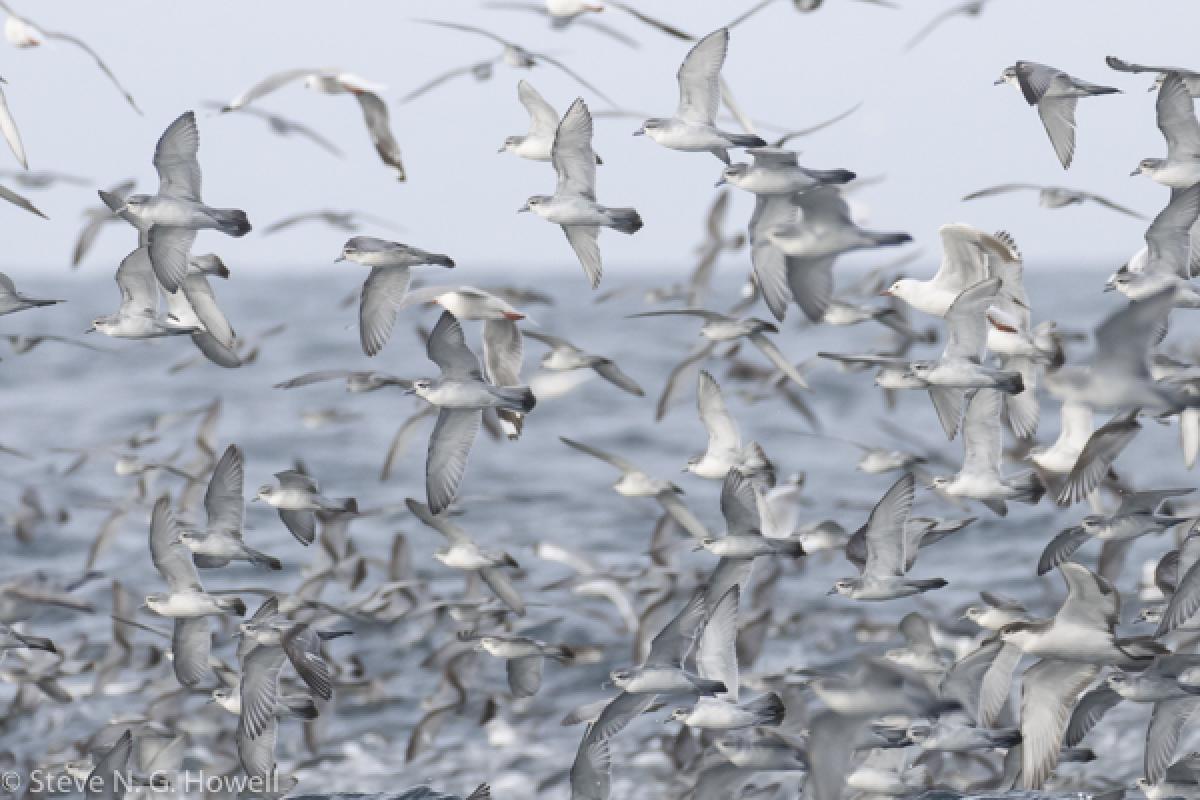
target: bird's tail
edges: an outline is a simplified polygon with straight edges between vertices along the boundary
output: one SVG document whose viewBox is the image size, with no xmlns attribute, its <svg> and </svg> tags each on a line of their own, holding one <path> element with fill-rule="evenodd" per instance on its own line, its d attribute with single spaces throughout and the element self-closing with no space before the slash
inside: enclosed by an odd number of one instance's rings
<svg viewBox="0 0 1200 800">
<path fill-rule="evenodd" d="M 1131 659 L 1140 660 L 1147 660 L 1170 652 L 1151 636 L 1137 636 L 1139 637 L 1121 638 L 1115 639 L 1115 643 L 1118 649 Z"/>
<path fill-rule="evenodd" d="M 1025 384 L 1022 375 L 1018 372 L 1005 372 L 999 374 L 997 388 L 1011 395 L 1019 394 L 1025 390 Z"/>
<path fill-rule="evenodd" d="M 318 637 L 321 641 L 327 641 L 349 635 L 353 635 L 353 631 L 349 630 L 321 630 L 316 632 Z"/>
<path fill-rule="evenodd" d="M 746 710 L 756 715 L 756 725 L 763 726 L 778 726 L 783 721 L 786 710 L 784 705 L 778 694 L 772 692 L 762 696 L 746 706 Z"/>
<path fill-rule="evenodd" d="M 428 256 L 429 264 L 436 265 L 448 268 L 454 268 L 456 264 L 453 259 L 448 256 L 442 254 L 430 253 Z"/>
<path fill-rule="evenodd" d="M 280 571 L 282 568 L 282 562 L 277 558 L 256 550 L 246 547 L 246 553 L 252 563 L 259 566 L 264 566 L 269 569 L 275 571 Z"/>
<path fill-rule="evenodd" d="M 1122 93 L 1122 90 L 1112 87 L 1104 86 L 1095 84 L 1087 83 L 1084 87 L 1086 91 L 1089 95 L 1104 95 L 1118 93 Z"/>
<path fill-rule="evenodd" d="M 313 698 L 306 696 L 285 697 L 282 702 L 284 706 L 290 714 L 306 720 L 316 719 L 318 715 L 318 709 Z"/>
<path fill-rule="evenodd" d="M 1045 493 L 1047 489 L 1036 472 L 1031 471 L 1016 477 L 1008 482 L 1010 486 L 1019 492 L 1012 499 L 1018 502 L 1036 505 Z"/>
<path fill-rule="evenodd" d="M 533 410 L 536 404 L 536 398 L 531 389 L 523 387 L 495 387 L 491 390 L 493 394 L 505 404 L 501 407 L 509 410 L 527 413 Z"/>
<path fill-rule="evenodd" d="M 906 233 L 892 233 L 868 232 L 867 234 L 875 246 L 896 246 L 911 242 L 913 237 Z"/>
<path fill-rule="evenodd" d="M 34 299 L 29 301 L 34 307 L 43 307 L 61 303 L 65 301 L 54 299 Z"/>
<path fill-rule="evenodd" d="M 247 608 L 244 602 L 241 598 L 234 596 L 228 597 L 216 597 L 216 602 L 219 608 L 226 611 L 231 612 L 239 616 L 245 616 Z"/>
<path fill-rule="evenodd" d="M 711 696 L 726 692 L 727 688 L 723 681 L 697 677 L 693 677 L 692 682 L 698 694 L 704 696 Z M 1200 693 L 1200 688 L 1198 688 L 1196 693 Z"/>
<path fill-rule="evenodd" d="M 797 558 L 807 555 L 800 540 L 792 538 L 786 539 L 773 540 L 775 552 L 781 555 Z"/>
<path fill-rule="evenodd" d="M 13 636 L 24 646 L 28 648 L 41 650 L 52 653 L 58 653 L 57 648 L 51 640 L 43 637 L 33 636 L 20 633 L 16 631 L 12 631 Z"/>
<path fill-rule="evenodd" d="M 627 234 L 634 234 L 643 227 L 643 222 L 638 212 L 632 208 L 610 208 L 608 211 L 612 222 L 611 227 L 619 232 Z"/>
<path fill-rule="evenodd" d="M 908 583 L 922 592 L 939 589 L 945 587 L 948 583 L 945 579 L 937 578 L 930 579 L 912 580 Z"/>
<path fill-rule="evenodd" d="M 217 227 L 221 232 L 234 237 L 241 237 L 251 231 L 252 227 L 245 212 L 237 209 L 213 209 L 212 213 L 217 223 Z"/>
<path fill-rule="evenodd" d="M 990 731 L 988 735 L 989 740 L 997 747 L 1012 747 L 1020 744 L 1022 740 L 1022 736 L 1019 729 L 1012 728 Z"/>
<path fill-rule="evenodd" d="M 767 145 L 767 142 L 759 136 L 754 134 L 740 134 L 730 133 L 726 135 L 735 147 L 763 147 Z"/>
<path fill-rule="evenodd" d="M 855 172 L 844 169 L 833 169 L 831 170 L 809 170 L 808 172 L 811 177 L 822 184 L 836 185 L 848 183 L 856 179 L 857 176 Z"/>
<path fill-rule="evenodd" d="M 561 663 L 567 663 L 575 658 L 575 652 L 569 647 L 565 645 L 558 645 L 554 646 L 549 646 L 544 650 L 544 655 Z"/>
</svg>

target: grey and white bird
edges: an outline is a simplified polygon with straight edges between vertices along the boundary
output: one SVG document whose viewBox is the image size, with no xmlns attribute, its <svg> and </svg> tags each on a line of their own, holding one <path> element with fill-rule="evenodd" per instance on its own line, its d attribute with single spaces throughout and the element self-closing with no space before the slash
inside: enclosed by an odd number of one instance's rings
<svg viewBox="0 0 1200 800">
<path fill-rule="evenodd" d="M 799 219 L 777 224 L 765 231 L 766 238 L 786 257 L 786 278 L 792 297 L 812 322 L 819 322 L 824 316 L 834 294 L 833 266 L 838 256 L 851 251 L 901 245 L 913 241 L 908 233 L 880 232 L 863 229 L 856 224 L 840 191 L 833 186 L 819 186 L 794 197 L 794 203 L 801 210 Z"/>
<path fill-rule="evenodd" d="M 745 151 L 754 158 L 752 164 L 734 163 L 724 167 L 716 185 L 720 186 L 727 183 L 756 195 L 791 195 L 808 190 L 820 185 L 835 185 L 848 183 L 856 178 L 855 173 L 844 169 L 821 170 L 809 169 L 799 165 L 797 152 L 779 147 L 752 147 Z"/>
<path fill-rule="evenodd" d="M 522 79 L 518 84 L 518 98 L 530 116 L 530 127 L 526 134 L 506 137 L 499 153 L 510 152 L 522 158 L 535 161 L 548 162 L 552 161 L 552 152 L 560 117 L 558 113 L 531 84 Z M 596 164 L 603 164 L 602 159 L 596 155 Z"/>
<path fill-rule="evenodd" d="M 748 577 L 753 559 L 765 556 L 796 558 L 806 555 L 800 537 L 769 538 L 763 535 L 762 509 L 764 502 L 755 482 L 740 469 L 729 469 L 724 479 L 720 498 L 722 515 L 726 525 L 724 536 L 705 538 L 694 549 L 703 549 L 721 558 L 723 567 L 732 575 L 741 571 Z M 738 566 L 730 562 L 744 562 Z"/>
<path fill-rule="evenodd" d="M 573 650 L 564 645 L 552 645 L 524 636 L 488 633 L 459 632 L 459 641 L 471 643 L 477 649 L 495 657 L 505 660 L 508 683 L 514 698 L 521 699 L 534 696 L 540 688 L 546 659 L 550 659 L 562 664 L 569 663 L 574 656 Z"/>
<path fill-rule="evenodd" d="M 361 211 L 354 210 L 318 209 L 288 215 L 265 227 L 261 232 L 265 235 L 272 234 L 311 222 L 321 223 L 339 231 L 350 233 L 358 232 L 366 223 L 395 229 L 396 225 L 386 218 Z"/>
<path fill-rule="evenodd" d="M 711 694 L 726 691 L 724 681 L 701 677 L 685 669 L 684 664 L 692 650 L 708 616 L 703 591 L 697 591 L 677 614 L 666 624 L 652 640 L 648 654 L 640 666 L 612 671 L 609 676 L 613 684 L 625 692 L 639 694 L 682 694 L 686 693 Z"/>
<path fill-rule="evenodd" d="M 13 154 L 24 170 L 28 170 L 28 162 L 26 152 L 13 116 L 8 106 L 4 91 L 0 87 L 0 133 L 4 138 Z M 8 82 L 0 77 L 0 85 Z"/>
<path fill-rule="evenodd" d="M 1024 390 L 1023 380 L 1020 372 L 999 370 L 982 364 L 988 338 L 987 310 L 999 293 L 1001 282 L 1000 278 L 989 278 L 963 290 L 946 312 L 947 344 L 940 358 L 936 361 L 916 360 L 908 367 L 917 378 L 932 386 L 962 390 L 974 388 L 995 388 L 1013 395 Z"/>
<path fill-rule="evenodd" d="M 368 236 L 356 236 L 346 242 L 335 262 L 346 260 L 372 268 L 362 287 L 359 309 L 359 334 L 363 352 L 370 357 L 376 355 L 390 338 L 398 310 L 402 307 L 411 279 L 411 267 L 421 265 L 434 265 L 450 268 L 456 267 L 454 260 L 445 255 L 422 250 L 408 245 Z"/>
<path fill-rule="evenodd" d="M 323 496 L 316 481 L 310 476 L 297 470 L 286 470 L 275 474 L 278 485 L 264 484 L 258 490 L 253 500 L 263 502 L 277 510 L 281 520 L 288 529 L 302 544 L 309 545 L 314 541 L 316 530 L 316 511 L 341 512 L 356 512 L 358 508 L 355 498 L 331 499 Z"/>
<path fill-rule="evenodd" d="M 729 342 L 744 338 L 750 341 L 775 367 L 800 388 L 808 389 L 808 384 L 798 369 L 765 334 L 779 332 L 778 326 L 755 317 L 739 318 L 700 308 L 661 310 L 636 313 L 630 316 L 634 318 L 665 316 L 690 316 L 705 320 L 699 332 L 703 338 L 711 342 Z"/>
<path fill-rule="evenodd" d="M 0 273 L 0 316 L 30 309 L 48 306 L 64 302 L 60 300 L 33 298 L 19 292 L 14 283 L 6 274 Z"/>
<path fill-rule="evenodd" d="M 501 63 L 515 69 L 531 69 L 542 64 L 549 64 L 568 76 L 611 106 L 617 105 L 614 101 L 560 60 L 543 52 L 536 52 L 481 27 L 443 20 L 421 19 L 417 22 L 443 28 L 483 36 L 501 46 L 501 54 L 482 61 L 476 61 L 462 67 L 456 67 L 429 80 L 403 97 L 400 102 L 409 102 L 456 77 L 469 74 L 478 81 L 490 80 L 494 72 L 494 65 Z"/>
<path fill-rule="evenodd" d="M 605 356 L 585 352 L 565 339 L 538 331 L 526 329 L 522 334 L 551 348 L 543 356 L 540 362 L 541 368 L 554 372 L 566 372 L 583 369 L 590 369 L 610 383 L 628 393 L 639 397 L 644 396 L 644 390 L 611 359 Z"/>
<path fill-rule="evenodd" d="M 86 221 L 77 238 L 72 254 L 71 266 L 76 269 L 93 246 L 101 231 L 109 225 L 122 222 L 122 218 L 115 213 L 114 208 L 107 203 L 103 203 L 97 206 L 87 208 L 83 213 Z M 133 180 L 126 180 L 111 187 L 106 191 L 102 190 L 102 197 L 106 196 L 116 201 L 114 206 L 119 209 L 124 203 L 124 198 L 132 191 L 135 184 Z"/>
<path fill-rule="evenodd" d="M 968 400 L 963 423 L 964 457 L 961 469 L 952 477 L 939 476 L 932 480 L 930 487 L 945 495 L 966 499 L 975 499 L 1000 516 L 1007 515 L 1007 500 L 1036 505 L 1046 490 L 1034 472 L 1030 471 L 1014 476 L 1002 475 L 1003 442 L 1001 393 L 995 389 L 976 389 Z"/>
<path fill-rule="evenodd" d="M 167 292 L 175 292 L 182 284 L 188 268 L 190 251 L 198 230 L 213 229 L 234 237 L 244 236 L 252 229 L 244 210 L 212 208 L 201 201 L 201 173 L 198 161 L 199 135 L 194 112 L 188 111 L 179 116 L 164 132 L 156 146 L 153 162 L 161 180 L 157 195 L 129 194 L 119 212 L 127 211 L 143 226 L 148 226 L 147 243 L 151 264 L 159 281 Z"/>
<path fill-rule="evenodd" d="M 596 201 L 596 159 L 592 146 L 593 126 L 591 114 L 582 98 L 577 98 L 564 115 L 557 128 L 552 149 L 552 162 L 558 177 L 554 195 L 532 195 L 519 212 L 530 211 L 549 222 L 560 225 L 577 256 L 593 290 L 599 285 L 602 273 L 602 259 L 597 239 L 600 227 L 608 227 L 629 235 L 636 233 L 644 224 L 634 208 L 612 208 L 601 205 Z"/>
<path fill-rule="evenodd" d="M 767 142 L 755 134 L 739 134 L 722 131 L 715 126 L 715 119 L 721 100 L 721 71 L 728 51 L 729 39 L 729 28 L 721 28 L 700 40 L 688 53 L 677 73 L 679 88 L 679 103 L 673 118 L 648 118 L 634 135 L 645 135 L 666 148 L 687 152 L 710 152 L 726 164 L 731 164 L 727 150 L 734 147 L 765 147 Z"/>
<path fill-rule="evenodd" d="M 189 550 L 180 539 L 180 531 L 170 507 L 169 498 L 164 494 L 156 501 L 152 514 L 149 538 L 151 557 L 156 568 L 168 585 L 168 592 L 148 595 L 144 603 L 153 613 L 173 619 L 174 625 L 171 648 L 173 668 L 181 684 L 191 688 L 212 675 L 210 664 L 211 630 L 206 617 L 230 613 L 240 616 L 246 612 L 245 604 L 235 596 L 217 596 L 205 593 Z"/>
<path fill-rule="evenodd" d="M 1116 627 L 1120 618 L 1120 596 L 1111 583 L 1081 565 L 1068 561 L 1058 567 L 1067 587 L 1067 597 L 1053 616 L 1047 619 L 1012 622 L 1000 629 L 999 635 L 1002 640 L 1017 647 L 1024 653 L 1044 658 L 1103 666 L 1144 667 L 1166 650 L 1150 637 L 1121 638 L 1116 634 Z"/>
<path fill-rule="evenodd" d="M 476 573 L 503 604 L 517 616 L 525 616 L 526 605 L 512 583 L 505 569 L 517 566 L 517 562 L 507 553 L 483 550 L 463 529 L 448 519 L 445 514 L 434 514 L 429 507 L 409 497 L 406 504 L 411 513 L 420 521 L 446 538 L 448 546 L 437 550 L 434 557 L 444 564 L 455 569 Z"/>
<path fill-rule="evenodd" d="M 1046 656 L 1023 672 L 1020 707 L 1020 728 L 1021 736 L 1019 789 L 1040 789 L 1049 777 L 1058 763 L 1073 709 L 1101 669 L 1098 665 L 1074 660 L 1061 660 Z M 1094 613 L 1103 613 L 1097 608 Z"/>
<path fill-rule="evenodd" d="M 341 158 L 345 155 L 338 147 L 317 131 L 309 126 L 294 119 L 255 107 L 245 106 L 239 109 L 242 115 L 254 117 L 264 121 L 271 132 L 282 137 L 299 136 L 310 141 L 331 155 Z M 221 112 L 225 107 L 225 103 L 209 101 L 204 104 L 208 107 Z"/>
<path fill-rule="evenodd" d="M 751 727 L 776 727 L 781 724 L 785 715 L 785 708 L 780 697 L 774 693 L 767 693 L 747 703 L 739 704 L 739 675 L 736 642 L 738 627 L 737 623 L 740 588 L 736 584 L 727 590 L 709 613 L 696 648 L 696 665 L 701 678 L 722 682 L 727 689 L 712 696 L 699 696 L 692 708 L 676 708 L 668 719 L 679 721 L 690 728 L 702 730 L 736 730 Z"/>
<path fill-rule="evenodd" d="M 1157 73 L 1154 83 L 1146 90 L 1152 92 L 1160 88 L 1167 75 L 1173 73 L 1180 75 L 1192 96 L 1196 97 L 1200 96 L 1200 72 L 1188 68 L 1161 66 L 1149 66 L 1127 62 L 1114 56 L 1107 56 L 1105 60 L 1107 65 L 1114 70 L 1136 74 L 1150 72 Z"/>
<path fill-rule="evenodd" d="M 1103 542 L 1099 566 L 1100 574 L 1115 577 L 1124 561 L 1129 546 L 1139 537 L 1159 533 L 1188 519 L 1174 516 L 1160 509 L 1167 500 L 1191 494 L 1192 489 L 1163 489 L 1161 490 L 1129 491 L 1122 493 L 1119 506 L 1110 513 L 1086 515 L 1079 525 L 1068 528 L 1056 535 L 1047 545 L 1038 563 L 1038 574 L 1043 574 L 1067 560 L 1077 550 L 1091 539 Z"/>
<path fill-rule="evenodd" d="M 69 33 L 44 29 L 29 19 L 16 14 L 7 2 L 0 2 L 0 9 L 8 15 L 4 24 L 4 33 L 6 40 L 17 48 L 24 49 L 38 47 L 48 42 L 65 42 L 78 48 L 88 55 L 130 105 L 138 114 L 142 113 L 129 91 L 124 88 L 109 67 L 89 45 L 79 38 Z"/>
<path fill-rule="evenodd" d="M 1120 93 L 1119 89 L 1091 83 L 1074 77 L 1056 68 L 1029 61 L 1018 61 L 1012 66 L 1005 68 L 1000 78 L 995 81 L 995 85 L 1008 84 L 1019 90 L 1028 104 L 1036 107 L 1055 152 L 1064 169 L 1071 167 L 1075 151 L 1076 133 L 1075 110 L 1079 98 L 1109 94 Z"/>
<path fill-rule="evenodd" d="M 207 521 L 204 529 L 184 529 L 180 535 L 181 541 L 192 551 L 194 564 L 202 568 L 223 567 L 235 560 L 248 562 L 275 570 L 283 569 L 279 559 L 249 547 L 243 539 L 244 513 L 244 454 L 239 446 L 230 444 L 214 467 L 203 499 Z"/>
<path fill-rule="evenodd" d="M 159 283 L 155 276 L 148 247 L 141 245 L 124 258 L 116 271 L 115 279 L 121 294 L 121 304 L 116 313 L 94 319 L 89 332 L 93 330 L 115 338 L 144 339 L 176 335 L 190 335 L 200 332 L 201 328 L 194 324 L 178 324 L 168 317 L 159 314 Z"/>
<path fill-rule="evenodd" d="M 531 390 L 523 386 L 495 386 L 485 379 L 478 359 L 467 345 L 461 325 L 450 311 L 444 311 L 427 341 L 427 355 L 441 370 L 439 378 L 415 380 L 411 391 L 438 409 L 438 417 L 430 438 L 426 464 L 426 483 L 427 501 L 433 514 L 441 514 L 456 498 L 465 470 L 470 450 L 481 423 L 483 410 L 489 408 L 526 414 L 533 410 L 537 402 Z"/>
<path fill-rule="evenodd" d="M 915 492 L 915 479 L 911 473 L 907 473 L 892 485 L 872 510 L 865 527 L 866 560 L 858 577 L 837 580 L 829 594 L 839 594 L 854 600 L 880 602 L 909 596 L 944 587 L 948 582 L 943 579 L 910 579 L 905 576 L 909 564 L 907 526 L 911 513 Z"/>
<path fill-rule="evenodd" d="M 749 476 L 764 480 L 767 485 L 773 484 L 774 467 L 767 458 L 761 446 L 755 442 L 743 443 L 738 427 L 727 407 L 720 386 L 710 373 L 701 369 L 698 376 L 697 395 L 697 409 L 707 434 L 707 444 L 704 453 L 689 458 L 685 469 L 698 477 L 714 480 L 725 480 L 731 470 L 737 470 Z"/>
<path fill-rule="evenodd" d="M 953 5 L 937 14 L 911 37 L 905 45 L 905 50 L 910 50 L 925 39 L 944 23 L 957 16 L 977 17 L 981 15 L 991 0 L 966 0 L 968 1 Z"/>
<path fill-rule="evenodd" d="M 668 481 L 653 477 L 625 459 L 586 444 L 564 437 L 560 437 L 564 444 L 611 465 L 621 472 L 621 478 L 611 487 L 619 494 L 626 497 L 654 498 L 680 526 L 695 538 L 702 541 L 710 537 L 709 532 L 679 498 L 683 489 Z"/>
<path fill-rule="evenodd" d="M 1161 83 L 1156 104 L 1157 124 L 1167 143 L 1167 158 L 1146 158 L 1141 160 L 1131 175 L 1145 175 L 1155 182 L 1177 190 L 1183 190 L 1200 183 L 1200 122 L 1196 117 L 1193 99 L 1182 78 L 1177 73 L 1168 73 Z"/>
<path fill-rule="evenodd" d="M 291 83 L 302 81 L 306 88 L 325 94 L 351 94 L 359 104 L 368 134 L 381 161 L 396 172 L 397 181 L 407 180 L 399 146 L 391 129 L 388 108 L 378 94 L 386 87 L 356 75 L 333 68 L 300 68 L 281 71 L 268 76 L 252 86 L 221 108 L 222 113 L 236 111 Z"/>
<path fill-rule="evenodd" d="M 1044 208 L 1055 209 L 1088 203 L 1094 203 L 1128 216 L 1141 219 L 1145 216 L 1100 195 L 1072 188 L 1025 183 L 1009 183 L 988 187 L 965 195 L 962 199 L 966 201 L 1018 192 L 1029 191 L 1037 192 L 1039 205 Z"/>
<path fill-rule="evenodd" d="M 1200 217 L 1200 185 L 1193 185 L 1185 189 L 1173 189 L 1170 201 L 1151 223 L 1145 234 L 1146 246 L 1131 258 L 1128 264 L 1109 277 L 1105 289 L 1119 291 L 1131 300 L 1145 300 L 1163 291 L 1172 290 L 1175 307 L 1188 308 L 1200 308 L 1200 288 L 1191 283 L 1193 248 L 1191 231 Z"/>
<path fill-rule="evenodd" d="M 1089 363 L 1067 365 L 1044 375 L 1044 384 L 1049 391 L 1063 401 L 1084 404 L 1094 409 L 1171 408 L 1184 403 L 1175 391 L 1154 381 L 1150 369 L 1150 351 L 1161 335 L 1169 313 L 1175 303 L 1175 292 L 1171 289 L 1165 289 L 1148 298 L 1134 302 L 1110 315 L 1094 332 L 1095 350 Z"/>
</svg>

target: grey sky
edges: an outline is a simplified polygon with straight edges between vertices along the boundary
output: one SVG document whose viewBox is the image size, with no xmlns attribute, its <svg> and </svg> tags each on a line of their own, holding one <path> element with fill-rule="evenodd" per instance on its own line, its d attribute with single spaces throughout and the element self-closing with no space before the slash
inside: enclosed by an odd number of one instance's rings
<svg viewBox="0 0 1200 800">
<path fill-rule="evenodd" d="M 578 267 L 560 231 L 534 217 L 515 213 L 528 195 L 553 189 L 552 168 L 495 152 L 505 135 L 524 132 L 527 118 L 516 100 L 516 80 L 527 77 L 561 112 L 580 93 L 596 112 L 605 104 L 549 66 L 518 73 L 502 65 L 486 84 L 465 77 L 406 106 L 397 101 L 407 91 L 442 70 L 489 57 L 495 47 L 482 38 L 417 25 L 413 17 L 437 17 L 486 26 L 529 47 L 552 52 L 628 108 L 666 115 L 676 104 L 674 73 L 687 48 L 611 8 L 603 17 L 641 42 L 637 51 L 584 28 L 557 33 L 533 15 L 486 9 L 473 0 L 334 3 L 311 0 L 62 2 L 27 0 L 16 7 L 44 27 L 72 32 L 95 46 L 147 112 L 138 117 L 81 53 L 62 45 L 19 51 L 0 41 L 0 70 L 33 167 L 86 175 L 98 188 L 135 175 L 143 189 L 153 189 L 152 148 L 163 128 L 185 108 L 199 111 L 206 202 L 244 208 L 259 230 L 289 213 L 321 207 L 362 209 L 391 218 L 405 230 L 394 238 L 452 255 L 472 273 Z M 970 190 L 1007 180 L 1052 183 L 1096 191 L 1153 216 L 1165 201 L 1166 189 L 1128 174 L 1140 158 L 1166 153 L 1154 121 L 1150 77 L 1114 73 L 1103 64 L 1104 55 L 1200 68 L 1190 33 L 1200 28 L 1200 3 L 1099 0 L 996 0 L 981 18 L 954 18 L 909 55 L 902 43 L 946 2 L 908 0 L 896 11 L 850 0 L 829 0 L 817 13 L 799 14 L 782 0 L 733 32 L 725 74 L 744 107 L 756 118 L 785 126 L 806 127 L 862 100 L 865 106 L 847 121 L 796 144 L 806 166 L 848 168 L 887 179 L 855 196 L 869 206 L 872 227 L 909 231 L 932 259 L 939 225 L 956 220 L 1014 232 L 1032 267 L 1116 266 L 1140 246 L 1145 223 L 1095 207 L 1042 211 L 1031 194 L 959 203 Z M 599 200 L 639 208 L 647 226 L 632 238 L 606 232 L 601 238 L 609 280 L 687 264 L 721 164 L 707 154 L 676 153 L 631 135 L 636 119 L 598 120 L 595 146 L 606 161 L 599 173 Z M 336 66 L 385 84 L 394 129 L 405 154 L 410 182 L 399 185 L 373 153 L 354 100 L 290 87 L 262 101 L 262 107 L 305 121 L 338 144 L 347 156 L 340 161 L 302 140 L 275 138 L 258 118 L 209 115 L 202 102 L 228 99 L 270 72 L 300 66 Z M 1003 67 L 1018 59 L 1042 61 L 1127 93 L 1081 101 L 1075 166 L 1061 170 L 1036 114 L 1012 88 L 992 86 Z M 96 201 L 93 188 L 60 187 L 30 195 L 53 219 L 45 223 L 6 205 L 0 208 L 4 271 L 65 270 L 82 208 Z M 334 268 L 342 234 L 313 225 L 271 236 L 254 233 L 238 241 L 203 233 L 196 250 L 217 250 L 235 268 Z M 697 34 L 708 33 L 750 5 L 752 0 L 645 0 L 639 7 Z M 108 230 L 84 268 L 110 272 L 129 248 L 130 239 Z M 730 220 L 742 227 L 753 203 L 739 195 Z M 16 166 L 7 152 L 0 152 L 0 166 Z"/>
</svg>

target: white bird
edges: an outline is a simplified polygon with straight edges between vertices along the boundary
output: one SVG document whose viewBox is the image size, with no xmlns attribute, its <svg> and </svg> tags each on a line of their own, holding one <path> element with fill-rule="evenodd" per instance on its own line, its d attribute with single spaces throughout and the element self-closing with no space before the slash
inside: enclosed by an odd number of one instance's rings
<svg viewBox="0 0 1200 800">
<path fill-rule="evenodd" d="M 1041 207 L 1054 209 L 1087 203 L 1094 203 L 1131 217 L 1144 218 L 1144 215 L 1116 203 L 1103 196 L 1085 191 L 1058 186 L 1052 186 L 1024 183 L 1011 183 L 988 187 L 971 193 L 961 198 L 966 201 L 1021 191 L 1034 191 L 1038 193 L 1038 200 Z"/>
<path fill-rule="evenodd" d="M 1188 68 L 1164 66 L 1149 66 L 1131 63 L 1113 56 L 1107 56 L 1105 60 L 1107 65 L 1114 70 L 1132 73 L 1152 72 L 1157 73 L 1154 83 L 1146 91 L 1154 91 L 1160 88 L 1167 75 L 1173 73 L 1180 75 L 1193 97 L 1200 96 L 1200 72 Z"/>
<path fill-rule="evenodd" d="M 644 390 L 610 358 L 585 352 L 564 339 L 537 331 L 525 330 L 524 335 L 547 346 L 551 349 L 544 355 L 540 363 L 542 368 L 554 372 L 566 372 L 583 369 L 590 369 L 607 381 L 628 393 L 637 396 L 644 396 Z"/>
<path fill-rule="evenodd" d="M 1143 174 L 1158 183 L 1179 191 L 1200 183 L 1200 126 L 1195 113 L 1193 99 L 1182 78 L 1177 73 L 1168 73 L 1161 83 L 1156 104 L 1157 124 L 1167 143 L 1167 158 L 1148 158 L 1141 160 L 1131 175 Z"/>
<path fill-rule="evenodd" d="M 1078 98 L 1117 93 L 1121 90 L 1084 81 L 1053 67 L 1027 61 L 1018 61 L 1015 65 L 1005 68 L 1000 78 L 995 81 L 996 85 L 1008 83 L 1020 91 L 1028 104 L 1036 107 L 1056 154 L 1064 169 L 1070 168 L 1074 156 L 1076 135 L 1075 110 Z"/>
<path fill-rule="evenodd" d="M 1006 241 L 968 225 L 959 223 L 944 225 L 938 230 L 942 241 L 943 255 L 937 273 L 928 281 L 903 278 L 897 280 L 883 293 L 902 300 L 915 309 L 934 316 L 944 317 L 951 305 L 963 290 L 995 275 L 992 258 L 1012 263 L 1020 258 Z"/>
<path fill-rule="evenodd" d="M 778 147 L 751 147 L 746 152 L 754 158 L 752 164 L 734 163 L 724 168 L 716 185 L 720 186 L 728 183 L 756 195 L 790 195 L 811 189 L 819 185 L 848 183 L 856 178 L 856 173 L 844 169 L 822 170 L 808 169 L 799 165 L 797 152 Z"/>
<path fill-rule="evenodd" d="M 27 155 L 14 119 L 9 109 L 3 89 L 0 89 L 0 131 L 17 160 L 24 169 L 28 169 Z M 0 77 L 0 84 L 8 82 Z"/>
<path fill-rule="evenodd" d="M 739 134 L 722 131 L 715 126 L 715 119 L 721 100 L 720 73 L 728 50 L 729 28 L 722 28 L 701 39 L 688 53 L 677 73 L 679 88 L 679 103 L 673 118 L 648 118 L 634 135 L 645 135 L 664 147 L 685 152 L 710 152 L 726 164 L 731 164 L 727 150 L 733 147 L 763 147 L 768 143 L 756 134 Z"/>
<path fill-rule="evenodd" d="M 301 68 L 282 71 L 268 76 L 237 96 L 221 109 L 222 113 L 236 111 L 291 83 L 302 80 L 307 88 L 326 94 L 351 94 L 359 104 L 369 136 L 382 162 L 396 171 L 397 181 L 407 180 L 399 146 L 391 130 L 387 106 L 377 94 L 386 87 L 353 74 L 333 68 Z"/>
<path fill-rule="evenodd" d="M 1200 308 L 1200 289 L 1191 283 L 1193 254 L 1192 231 L 1200 217 L 1200 185 L 1193 185 L 1185 189 L 1173 189 L 1170 201 L 1155 218 L 1145 232 L 1145 247 L 1125 266 L 1112 275 L 1106 285 L 1106 291 L 1115 289 L 1133 301 L 1145 300 L 1169 289 L 1172 294 L 1173 306 L 1184 308 Z"/>
<path fill-rule="evenodd" d="M 532 195 L 519 211 L 531 211 L 550 222 L 560 225 L 576 254 L 593 289 L 599 285 L 602 273 L 602 261 L 597 239 L 600 227 L 609 227 L 626 234 L 636 233 L 644 224 L 634 208 L 608 208 L 597 203 L 595 193 L 595 154 L 591 145 L 593 132 L 592 117 L 582 98 L 578 98 L 564 115 L 558 126 L 552 150 L 552 159 L 558 178 L 554 195 Z"/>
</svg>

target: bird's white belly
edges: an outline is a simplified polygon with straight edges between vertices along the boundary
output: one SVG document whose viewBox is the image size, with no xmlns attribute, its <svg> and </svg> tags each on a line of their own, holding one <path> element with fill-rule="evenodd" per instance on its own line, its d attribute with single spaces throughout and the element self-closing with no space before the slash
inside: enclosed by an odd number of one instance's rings
<svg viewBox="0 0 1200 800">
<path fill-rule="evenodd" d="M 481 384 L 463 383 L 446 383 L 432 389 L 422 396 L 433 405 L 443 408 L 460 409 L 479 409 L 496 405 L 496 398 Z"/>
</svg>

